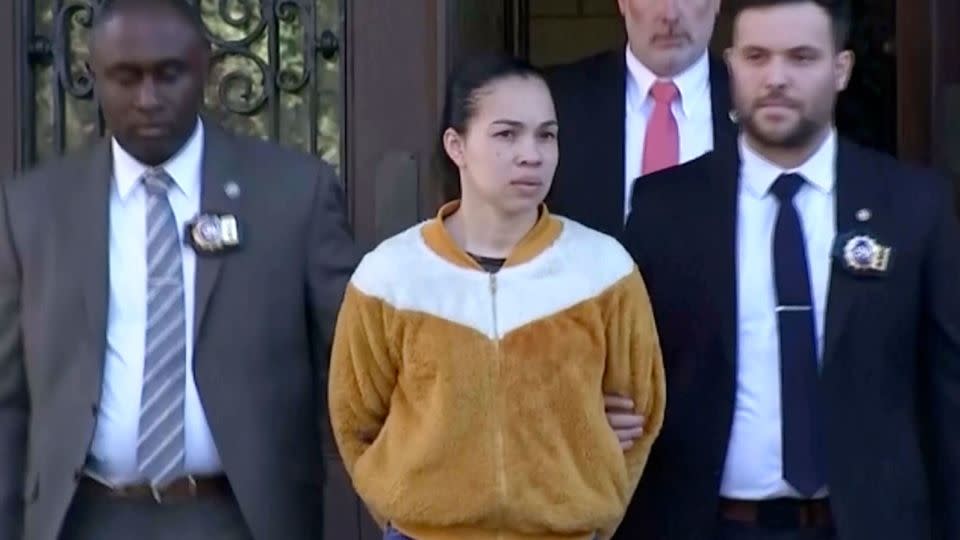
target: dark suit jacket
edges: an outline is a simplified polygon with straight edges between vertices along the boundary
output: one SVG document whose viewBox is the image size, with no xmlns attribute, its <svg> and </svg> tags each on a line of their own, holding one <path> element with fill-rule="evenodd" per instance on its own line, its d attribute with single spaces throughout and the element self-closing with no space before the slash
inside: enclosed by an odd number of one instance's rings
<svg viewBox="0 0 960 540">
<path fill-rule="evenodd" d="M 344 288 L 357 260 L 346 217 L 342 190 L 331 168 L 312 158 L 266 143 L 229 135 L 206 122 L 201 211 L 235 214 L 241 227 L 242 249 L 222 256 L 197 256 L 194 376 L 222 462 L 250 530 L 258 540 L 321 538 L 322 434 L 327 425 L 324 392 L 329 343 Z M 72 497 L 91 442 L 101 390 L 106 335 L 108 288 L 108 221 L 112 163 L 108 141 L 91 152 L 63 159 L 3 184 L 0 193 L 0 538 L 14 538 L 22 526 L 26 540 L 55 540 Z M 231 181 L 241 186 L 239 198 L 226 197 L 223 184 Z"/>
<path fill-rule="evenodd" d="M 947 181 L 841 139 L 837 161 L 836 201 L 838 235 L 861 227 L 893 250 L 892 265 L 884 277 L 855 277 L 834 260 L 828 293 L 821 391 L 828 480 L 839 536 L 843 540 L 919 540 L 960 537 L 960 335 L 960 234 Z M 719 492 L 735 405 L 737 365 L 736 235 L 739 164 L 737 154 L 714 152 L 681 166 L 652 175 L 638 183 L 623 240 L 639 264 L 649 289 L 663 349 L 669 401 L 665 423 L 618 538 L 697 540 L 713 538 Z M 860 224 L 855 216 L 864 207 L 873 212 L 867 224 Z M 946 536 L 932 536 L 933 521 L 945 528 Z"/>
<path fill-rule="evenodd" d="M 568 64 L 554 67 L 547 71 L 560 125 L 559 150 L 560 159 L 548 202 L 552 212 L 566 216 L 612 236 L 619 236 L 622 231 L 625 199 L 624 172 L 624 157 L 626 81 L 628 76 L 624 48 Z M 730 119 L 731 102 L 728 72 L 721 59 L 710 57 L 710 88 L 713 111 L 714 149 L 732 145 L 738 128 Z"/>
</svg>

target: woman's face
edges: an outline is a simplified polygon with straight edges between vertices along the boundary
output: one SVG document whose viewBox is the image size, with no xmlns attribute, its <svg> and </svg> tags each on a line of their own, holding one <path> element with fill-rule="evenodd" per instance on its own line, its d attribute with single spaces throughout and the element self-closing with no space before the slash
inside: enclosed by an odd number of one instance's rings
<svg viewBox="0 0 960 540">
<path fill-rule="evenodd" d="M 549 191 L 558 161 L 557 124 L 553 101 L 545 83 L 537 77 L 511 76 L 494 81 L 476 91 L 474 111 L 462 135 L 449 128 L 444 135 L 445 149 L 461 171 L 463 199 L 480 201 L 508 215 L 526 212 L 537 208 Z"/>
</svg>

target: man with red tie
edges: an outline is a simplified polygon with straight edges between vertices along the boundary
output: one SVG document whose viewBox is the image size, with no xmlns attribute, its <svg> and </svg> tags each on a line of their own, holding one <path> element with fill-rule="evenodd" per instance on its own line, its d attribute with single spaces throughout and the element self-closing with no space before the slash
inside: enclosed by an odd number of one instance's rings
<svg viewBox="0 0 960 540">
<path fill-rule="evenodd" d="M 623 233 L 634 184 L 642 176 L 694 159 L 716 148 L 727 147 L 735 151 L 737 127 L 730 119 L 731 102 L 728 75 L 724 62 L 707 52 L 722 0 L 617 0 L 629 40 L 625 47 L 547 70 L 560 126 L 559 162 L 548 204 L 553 212 L 564 215 L 617 238 Z M 606 399 L 608 417 L 621 442 L 642 434 L 643 422 L 630 401 L 611 396 Z M 630 538 L 634 532 L 630 511 L 617 537 Z M 644 531 L 641 523 L 636 533 Z"/>
<path fill-rule="evenodd" d="M 730 105 L 729 84 L 724 63 L 707 52 L 720 6 L 720 0 L 618 0 L 629 40 L 624 48 L 551 69 L 547 72 L 554 95 L 560 127 L 560 160 L 549 202 L 551 210 L 619 238 L 627 216 L 633 183 L 638 177 L 697 158 L 719 146 L 734 143 L 736 128 L 729 118 Z"/>
</svg>

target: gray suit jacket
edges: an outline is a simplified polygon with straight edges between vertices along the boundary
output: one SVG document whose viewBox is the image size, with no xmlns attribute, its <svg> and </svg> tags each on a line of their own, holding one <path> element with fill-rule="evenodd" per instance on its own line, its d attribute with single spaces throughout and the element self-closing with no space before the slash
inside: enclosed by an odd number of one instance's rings
<svg viewBox="0 0 960 540">
<path fill-rule="evenodd" d="M 258 540 L 320 538 L 322 525 L 323 445 L 327 423 L 324 392 L 329 346 L 344 287 L 358 259 L 345 215 L 343 192 L 331 168 L 315 159 L 275 145 L 229 135 L 207 122 L 203 170 L 201 211 L 236 215 L 241 228 L 241 250 L 220 256 L 197 256 L 194 376 L 222 462 L 251 531 Z M 0 538 L 56 540 L 94 434 L 105 353 L 108 288 L 108 213 L 112 158 L 107 141 L 91 152 L 63 159 L 3 184 L 0 190 Z M 231 181 L 241 186 L 238 198 L 227 197 L 223 185 Z"/>
</svg>

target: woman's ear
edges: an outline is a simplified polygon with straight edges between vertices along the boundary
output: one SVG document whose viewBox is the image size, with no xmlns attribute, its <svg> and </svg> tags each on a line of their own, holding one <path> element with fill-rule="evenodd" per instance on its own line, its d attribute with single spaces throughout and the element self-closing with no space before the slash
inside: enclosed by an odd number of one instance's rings
<svg viewBox="0 0 960 540">
<path fill-rule="evenodd" d="M 459 168 L 463 168 L 465 162 L 464 155 L 464 142 L 463 138 L 457 131 L 452 128 L 447 128 L 443 134 L 443 146 L 447 155 L 454 164 Z"/>
</svg>

